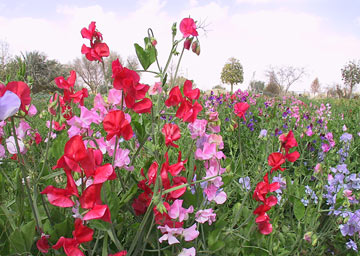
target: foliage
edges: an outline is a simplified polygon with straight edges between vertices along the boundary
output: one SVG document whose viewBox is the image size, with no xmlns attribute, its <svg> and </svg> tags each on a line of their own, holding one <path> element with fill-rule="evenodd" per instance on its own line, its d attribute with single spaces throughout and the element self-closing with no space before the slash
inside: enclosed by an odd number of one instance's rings
<svg viewBox="0 0 360 256">
<path fill-rule="evenodd" d="M 351 98 L 352 96 L 352 92 L 356 85 L 360 83 L 360 62 L 356 63 L 355 61 L 350 61 L 349 63 L 344 66 L 341 70 L 342 76 L 342 78 L 344 82 L 347 87 L 347 90 L 345 95 L 347 98 Z"/>
<path fill-rule="evenodd" d="M 265 88 L 265 82 L 261 81 L 256 81 L 254 80 L 250 82 L 249 86 L 251 91 L 257 93 L 263 92 Z"/>
<path fill-rule="evenodd" d="M 239 83 L 242 83 L 244 79 L 244 75 L 243 68 L 239 61 L 233 57 L 232 56 L 224 66 L 221 73 L 221 80 L 223 83 L 230 84 L 231 86 L 231 92 L 233 92 L 233 85 L 235 85 Z"/>
<path fill-rule="evenodd" d="M 315 78 L 311 85 L 311 92 L 315 95 L 317 93 L 319 93 L 320 89 L 320 84 L 318 78 Z"/>
<path fill-rule="evenodd" d="M 280 89 L 280 91 L 285 93 L 286 94 L 291 86 L 296 82 L 301 80 L 304 75 L 306 75 L 306 70 L 302 67 L 285 66 L 281 67 L 274 67 L 270 66 L 268 70 L 267 69 L 266 74 L 271 82 L 271 83 L 275 83 Z"/>
</svg>

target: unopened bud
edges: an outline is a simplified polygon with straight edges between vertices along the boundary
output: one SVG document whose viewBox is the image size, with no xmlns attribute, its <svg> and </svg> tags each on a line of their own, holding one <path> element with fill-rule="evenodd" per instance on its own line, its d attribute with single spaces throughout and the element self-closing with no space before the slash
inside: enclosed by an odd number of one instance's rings
<svg viewBox="0 0 360 256">
<path fill-rule="evenodd" d="M 192 42 L 193 38 L 187 38 L 184 42 L 184 48 L 188 50 L 189 50 Z"/>
<path fill-rule="evenodd" d="M 175 37 L 177 33 L 177 23 L 175 23 L 177 22 L 173 23 L 172 28 L 172 36 Z"/>
<path fill-rule="evenodd" d="M 200 43 L 199 45 L 198 41 L 196 41 L 192 43 L 192 51 L 198 55 L 200 55 Z"/>
<path fill-rule="evenodd" d="M 153 47 L 154 45 L 154 48 L 157 44 L 157 40 L 153 37 L 151 37 L 151 43 Z"/>
</svg>

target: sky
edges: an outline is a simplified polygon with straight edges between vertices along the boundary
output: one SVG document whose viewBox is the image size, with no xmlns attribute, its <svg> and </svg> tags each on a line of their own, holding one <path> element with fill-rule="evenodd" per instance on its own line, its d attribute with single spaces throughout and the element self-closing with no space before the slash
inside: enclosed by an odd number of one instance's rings
<svg viewBox="0 0 360 256">
<path fill-rule="evenodd" d="M 182 19 L 190 16 L 205 28 L 198 29 L 201 50 L 200 57 L 190 51 L 185 52 L 179 74 L 191 80 L 201 89 L 207 90 L 221 83 L 220 76 L 222 68 L 230 57 L 238 59 L 244 68 L 244 83 L 234 88 L 246 89 L 251 79 L 259 80 L 267 82 L 266 71 L 270 66 L 277 67 L 287 66 L 304 67 L 307 74 L 290 88 L 290 91 L 309 91 L 311 83 L 317 76 L 323 89 L 335 83 L 341 83 L 341 68 L 350 61 L 360 59 L 360 1 L 356 0 L 186 0 L 179 1 L 171 0 L 119 0 L 115 1 L 75 0 L 52 1 L 46 0 L 0 0 L 0 40 L 5 41 L 9 44 L 11 54 L 16 55 L 22 52 L 37 50 L 44 53 L 51 59 L 56 59 L 62 63 L 68 63 L 81 55 L 80 49 L 83 43 L 88 44 L 87 40 L 83 39 L 80 34 L 81 29 L 88 26 L 91 21 L 95 21 L 98 29 L 111 50 L 118 52 L 124 59 L 135 54 L 134 43 L 142 44 L 148 28 L 152 29 L 157 40 L 160 65 L 164 66 L 171 47 L 171 26 L 175 21 L 179 25 Z M 151 75 L 142 76 L 142 83 L 153 84 L 157 79 Z M 156 70 L 155 63 L 149 70 Z M 182 36 L 178 30 L 177 39 Z"/>
</svg>

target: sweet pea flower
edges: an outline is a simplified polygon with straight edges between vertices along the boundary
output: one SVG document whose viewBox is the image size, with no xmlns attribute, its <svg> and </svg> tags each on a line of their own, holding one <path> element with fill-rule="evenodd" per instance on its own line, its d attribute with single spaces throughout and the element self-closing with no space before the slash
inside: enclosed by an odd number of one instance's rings
<svg viewBox="0 0 360 256">
<path fill-rule="evenodd" d="M 164 235 L 158 239 L 161 244 L 164 241 L 168 241 L 169 245 L 175 244 L 176 243 L 180 243 L 178 239 L 174 236 L 176 235 L 180 235 L 182 234 L 184 229 L 182 228 L 170 228 L 167 225 L 163 226 L 159 226 L 158 228 Z"/>
<path fill-rule="evenodd" d="M 21 103 L 20 99 L 16 94 L 11 91 L 6 91 L 2 97 L 0 97 L 0 120 L 5 120 L 9 117 L 15 115 L 18 111 L 20 107 Z"/>
<path fill-rule="evenodd" d="M 5 156 L 5 150 L 4 146 L 0 144 L 0 160 L 4 158 Z"/>
<path fill-rule="evenodd" d="M 195 214 L 195 220 L 198 222 L 204 224 L 202 223 L 208 222 L 209 225 L 216 221 L 216 213 L 214 213 L 212 208 L 208 208 L 210 209 L 200 210 Z"/>
<path fill-rule="evenodd" d="M 28 116 L 31 117 L 35 116 L 37 113 L 38 112 L 36 107 L 34 106 L 36 105 L 31 104 L 28 111 Z"/>
<path fill-rule="evenodd" d="M 194 247 L 192 247 L 188 249 L 187 248 L 183 248 L 179 255 L 177 256 L 196 256 L 196 251 Z"/>
<path fill-rule="evenodd" d="M 131 171 L 135 168 L 133 166 L 129 167 L 127 166 L 130 164 L 130 160 L 129 156 L 130 150 L 128 149 L 124 149 L 118 148 L 116 152 L 115 160 L 114 165 L 114 167 L 124 168 L 126 170 Z"/>
<path fill-rule="evenodd" d="M 196 139 L 199 135 L 199 137 L 203 136 L 206 130 L 207 120 L 202 120 L 196 119 L 193 123 L 189 123 L 188 126 L 188 128 L 191 134 L 191 138 L 194 139 Z"/>
<path fill-rule="evenodd" d="M 222 191 L 220 191 L 218 187 L 213 184 L 210 185 L 204 189 L 204 193 L 206 194 L 208 201 L 215 201 L 216 204 L 222 204 L 226 201 L 227 197 L 226 193 Z"/>
<path fill-rule="evenodd" d="M 344 132 L 347 131 L 347 128 L 345 124 L 344 124 L 342 128 L 342 129 Z"/>
<path fill-rule="evenodd" d="M 190 36 L 198 36 L 198 32 L 196 30 L 196 24 L 192 18 L 185 18 L 181 21 L 180 26 L 180 30 L 183 35 L 184 38 L 186 38 Z"/>
<path fill-rule="evenodd" d="M 225 156 L 222 151 L 217 151 L 216 148 L 216 144 L 214 143 L 209 144 L 208 142 L 204 143 L 203 149 L 197 148 L 196 152 L 195 153 L 195 158 L 197 159 L 204 160 L 208 160 L 214 157 L 218 159 L 225 158 Z"/>
<path fill-rule="evenodd" d="M 114 88 L 113 88 L 109 90 L 107 101 L 108 103 L 113 105 L 117 105 L 121 103 L 122 93 L 122 91 L 120 90 L 118 90 Z"/>
<path fill-rule="evenodd" d="M 6 139 L 6 143 L 7 149 L 10 154 L 18 154 L 18 153 L 15 142 L 15 138 L 12 136 L 10 136 L 10 137 Z M 24 153 L 26 149 L 24 144 L 22 140 L 20 139 L 18 139 L 19 149 L 20 149 L 20 153 Z"/>
<path fill-rule="evenodd" d="M 162 86 L 161 88 L 162 83 L 161 82 L 157 82 L 152 86 L 150 87 L 149 92 L 148 90 L 149 95 L 156 95 L 161 93 L 162 91 Z"/>
<path fill-rule="evenodd" d="M 188 242 L 189 241 L 191 241 L 197 238 L 199 234 L 199 231 L 196 230 L 196 224 L 194 224 L 190 227 L 185 229 L 183 229 L 182 235 L 184 236 L 184 240 Z"/>
<path fill-rule="evenodd" d="M 187 220 L 189 216 L 188 215 L 188 214 L 193 212 L 193 206 L 191 206 L 187 209 L 182 207 L 183 200 L 179 200 L 177 198 L 171 206 L 169 211 L 168 212 L 168 216 L 169 214 L 170 218 L 175 219 L 179 218 L 179 221 L 182 222 L 183 220 Z"/>
<path fill-rule="evenodd" d="M 257 137 L 259 138 L 263 138 L 267 136 L 267 130 L 266 129 L 262 129 L 260 132 L 259 136 Z"/>
</svg>

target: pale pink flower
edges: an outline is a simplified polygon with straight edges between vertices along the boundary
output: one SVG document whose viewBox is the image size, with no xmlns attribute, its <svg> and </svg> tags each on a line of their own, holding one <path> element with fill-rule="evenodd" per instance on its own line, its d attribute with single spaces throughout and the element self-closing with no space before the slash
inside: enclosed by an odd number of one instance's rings
<svg viewBox="0 0 360 256">
<path fill-rule="evenodd" d="M 5 156 L 5 150 L 4 146 L 0 144 L 0 160 L 4 158 Z"/>
<path fill-rule="evenodd" d="M 307 128 L 306 135 L 310 137 L 313 135 L 313 132 L 311 128 L 309 128 L 308 130 Z"/>
<path fill-rule="evenodd" d="M 221 135 L 215 134 L 211 134 L 208 140 L 209 143 L 216 143 L 216 145 L 217 145 L 219 149 L 223 149 L 224 145 L 223 140 Z"/>
<path fill-rule="evenodd" d="M 195 220 L 200 223 L 203 223 L 208 222 L 209 225 L 216 221 L 216 213 L 213 212 L 213 209 L 209 208 L 211 209 L 199 210 L 195 215 Z"/>
<path fill-rule="evenodd" d="M 196 249 L 193 247 L 192 247 L 188 249 L 187 248 L 183 248 L 179 255 L 177 256 L 196 256 Z"/>
<path fill-rule="evenodd" d="M 135 168 L 133 166 L 129 167 L 127 166 L 130 164 L 130 160 L 129 155 L 130 151 L 131 150 L 127 149 L 118 148 L 116 152 L 115 162 L 114 163 L 114 167 L 124 168 L 126 170 L 131 171 Z"/>
<path fill-rule="evenodd" d="M 211 184 L 203 190 L 206 195 L 208 200 L 210 201 L 214 201 L 218 204 L 222 204 L 226 201 L 227 197 L 226 193 L 222 191 L 220 192 L 218 187 L 213 184 Z"/>
<path fill-rule="evenodd" d="M 30 125 L 25 121 L 23 120 L 21 120 L 19 124 L 19 126 L 20 127 L 16 128 L 16 133 L 19 139 L 24 139 L 25 137 L 30 135 L 31 129 Z"/>
<path fill-rule="evenodd" d="M 101 122 L 101 118 L 100 117 L 95 111 L 91 111 L 86 108 L 87 107 L 82 106 L 80 107 L 81 111 L 80 117 L 76 116 L 73 117 L 69 120 L 67 122 L 69 125 L 78 127 L 79 128 L 84 128 L 88 129 L 92 123 L 98 124 Z"/>
<path fill-rule="evenodd" d="M 193 123 L 189 123 L 188 126 L 188 128 L 191 134 L 191 138 L 194 139 L 196 139 L 199 135 L 199 137 L 203 136 L 206 130 L 207 120 L 202 120 L 196 119 Z"/>
<path fill-rule="evenodd" d="M 161 244 L 164 241 L 168 241 L 169 245 L 175 244 L 176 243 L 180 243 L 178 239 L 174 236 L 176 235 L 180 235 L 182 234 L 184 229 L 182 228 L 170 228 L 167 225 L 163 226 L 159 226 L 158 228 L 164 235 L 158 239 Z"/>
<path fill-rule="evenodd" d="M 191 241 L 197 238 L 199 234 L 199 231 L 196 230 L 196 224 L 194 224 L 190 227 L 185 229 L 183 229 L 182 235 L 184 236 L 184 240 L 188 242 L 189 241 Z"/>
<path fill-rule="evenodd" d="M 161 88 L 162 83 L 160 82 L 156 82 L 152 87 L 151 85 L 148 91 L 149 95 L 156 95 L 161 93 L 162 91 L 162 86 Z"/>
<path fill-rule="evenodd" d="M 319 173 L 320 172 L 321 164 L 319 163 L 317 163 L 314 169 L 315 174 L 316 173 Z"/>
<path fill-rule="evenodd" d="M 344 124 L 342 129 L 344 132 L 347 131 L 347 128 L 345 124 Z"/>
<path fill-rule="evenodd" d="M 82 133 L 82 129 L 74 125 L 75 126 L 71 126 L 68 130 L 68 134 L 69 138 L 72 138 L 74 136 L 83 134 Z"/>
<path fill-rule="evenodd" d="M 10 136 L 10 137 L 6 139 L 6 143 L 7 149 L 10 154 L 18 154 L 18 153 L 15 142 L 15 138 L 12 136 Z M 18 142 L 20 151 L 20 153 L 25 153 L 26 149 L 24 144 L 22 140 L 18 138 Z"/>
<path fill-rule="evenodd" d="M 193 206 L 191 206 L 187 209 L 182 207 L 183 200 L 178 200 L 178 199 L 174 201 L 170 208 L 168 212 L 168 216 L 169 214 L 170 218 L 175 219 L 179 218 L 179 221 L 182 222 L 183 220 L 187 220 L 189 216 L 189 213 L 192 213 L 194 209 L 193 210 Z"/>
</svg>

